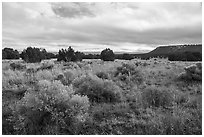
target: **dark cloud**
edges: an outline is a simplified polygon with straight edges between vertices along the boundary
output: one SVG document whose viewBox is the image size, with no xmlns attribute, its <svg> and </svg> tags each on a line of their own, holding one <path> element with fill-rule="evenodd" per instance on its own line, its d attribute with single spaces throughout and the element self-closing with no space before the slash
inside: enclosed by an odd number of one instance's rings
<svg viewBox="0 0 204 137">
<path fill-rule="evenodd" d="M 90 5 L 86 3 L 81 2 L 83 3 L 75 2 L 71 3 L 67 2 L 68 3 L 52 3 L 51 6 L 52 4 L 52 9 L 56 15 L 60 16 L 61 17 L 68 17 L 70 18 L 81 17 L 85 16 L 92 17 L 96 15 L 91 11 L 89 7 Z"/>
</svg>

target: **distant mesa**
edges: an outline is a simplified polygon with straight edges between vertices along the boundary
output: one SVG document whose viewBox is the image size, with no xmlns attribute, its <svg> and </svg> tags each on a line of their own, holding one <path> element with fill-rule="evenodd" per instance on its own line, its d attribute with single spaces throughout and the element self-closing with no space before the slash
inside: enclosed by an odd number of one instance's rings
<svg viewBox="0 0 204 137">
<path fill-rule="evenodd" d="M 196 45 L 182 45 L 166 46 L 162 46 L 158 47 L 154 50 L 148 53 L 149 54 L 169 54 L 177 52 L 177 53 L 180 52 L 178 53 L 187 52 L 197 52 L 202 53 L 202 44 L 198 44 Z"/>
<path fill-rule="evenodd" d="M 169 57 L 173 55 L 176 56 L 181 56 L 179 55 L 188 56 L 185 54 L 192 55 L 190 54 L 195 55 L 195 54 L 200 56 L 199 57 L 201 56 L 202 59 L 202 44 L 195 44 L 193 45 L 181 45 L 165 46 L 160 46 L 153 50 L 147 53 L 143 54 L 136 54 L 135 57 L 139 57 L 145 59 L 147 59 L 155 57 Z M 184 58 L 183 56 L 182 58 Z M 199 59 L 200 61 L 200 58 Z"/>
</svg>

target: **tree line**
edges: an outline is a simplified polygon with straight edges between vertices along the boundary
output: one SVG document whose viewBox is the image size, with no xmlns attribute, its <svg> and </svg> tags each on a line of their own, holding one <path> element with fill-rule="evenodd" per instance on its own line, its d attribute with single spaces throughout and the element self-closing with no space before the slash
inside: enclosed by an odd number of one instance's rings
<svg viewBox="0 0 204 137">
<path fill-rule="evenodd" d="M 48 59 L 57 58 L 57 61 L 63 61 L 67 62 L 71 61 L 74 62 L 78 61 L 82 61 L 82 59 L 100 59 L 104 61 L 113 61 L 116 59 L 130 60 L 139 57 L 139 58 L 143 59 L 147 59 L 143 57 L 145 57 L 145 54 L 141 54 L 138 56 L 136 55 L 138 54 L 130 54 L 126 53 L 122 54 L 114 54 L 114 53 L 111 49 L 107 48 L 103 50 L 102 50 L 100 54 L 87 54 L 87 55 L 82 52 L 76 51 L 70 46 L 68 49 L 63 49 L 59 50 L 58 54 L 56 55 L 52 53 L 46 51 L 45 49 L 32 47 L 27 47 L 27 49 L 24 49 L 20 54 L 18 51 L 11 48 L 4 48 L 2 51 L 2 59 L 17 59 L 21 58 L 25 61 L 29 63 L 41 62 L 41 60 Z M 202 54 L 198 52 L 183 52 L 183 53 L 176 54 L 178 53 L 174 53 L 164 56 L 166 57 L 171 61 L 202 61 Z"/>
<path fill-rule="evenodd" d="M 18 51 L 11 48 L 4 48 L 2 51 L 2 59 L 18 59 L 22 58 L 25 61 L 30 63 L 41 62 L 41 60 L 46 59 L 56 58 L 56 55 L 52 53 L 48 52 L 44 49 L 40 48 L 37 48 L 27 47 L 27 49 L 24 49 L 20 54 Z"/>
<path fill-rule="evenodd" d="M 82 61 L 82 59 L 92 59 L 99 58 L 105 61 L 114 61 L 115 59 L 115 55 L 111 49 L 107 48 L 102 51 L 100 55 L 94 55 L 92 54 L 86 55 L 82 52 L 77 51 L 75 52 L 73 48 L 71 46 L 67 48 L 69 49 L 63 49 L 59 50 L 58 54 L 56 55 L 52 53 L 46 51 L 45 49 L 32 47 L 27 47 L 27 49 L 24 49 L 20 54 L 18 51 L 11 48 L 4 48 L 2 51 L 2 59 L 19 59 L 21 58 L 26 62 L 30 63 L 41 62 L 41 60 L 48 59 L 57 58 L 57 61 L 63 61 L 67 62 L 71 61 L 74 62 L 78 61 Z"/>
</svg>

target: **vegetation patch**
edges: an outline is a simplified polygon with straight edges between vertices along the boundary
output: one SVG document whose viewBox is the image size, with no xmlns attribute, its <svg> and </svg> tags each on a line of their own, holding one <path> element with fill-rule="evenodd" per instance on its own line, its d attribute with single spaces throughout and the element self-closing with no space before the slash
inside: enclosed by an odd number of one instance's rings
<svg viewBox="0 0 204 137">
<path fill-rule="evenodd" d="M 74 80 L 73 83 L 73 84 L 76 89 L 76 93 L 83 95 L 87 95 L 91 102 L 98 102 L 96 103 L 105 102 L 116 102 L 120 101 L 122 97 L 121 95 L 121 91 L 119 87 L 113 82 L 109 80 L 103 80 L 95 76 L 91 75 L 86 75 Z"/>
<path fill-rule="evenodd" d="M 118 79 L 122 81 L 128 81 L 126 82 L 130 83 L 132 82 L 136 84 L 140 84 L 144 81 L 143 80 L 142 74 L 139 69 L 137 69 L 135 65 L 131 64 L 122 64 L 122 66 L 118 67 L 117 68 L 115 73 L 115 77 L 116 77 L 120 78 Z"/>
<path fill-rule="evenodd" d="M 173 101 L 173 97 L 171 93 L 171 92 L 166 89 L 160 88 L 154 87 L 156 86 L 152 86 L 147 88 L 142 92 L 142 97 L 145 105 L 147 105 L 149 107 L 168 107 L 172 106 Z"/>
<path fill-rule="evenodd" d="M 12 70 L 25 70 L 26 69 L 26 65 L 24 65 L 20 63 L 11 63 L 10 66 Z"/>
<path fill-rule="evenodd" d="M 202 81 L 202 65 L 201 63 L 197 63 L 197 64 L 189 66 L 184 68 L 185 72 L 183 72 L 177 77 L 180 79 L 188 81 Z"/>
<path fill-rule="evenodd" d="M 50 82 L 46 80 L 40 80 L 35 89 L 31 90 L 25 94 L 25 96 L 18 102 L 16 110 L 13 113 L 13 120 L 15 120 L 14 126 L 17 133 L 22 134 L 48 134 L 48 130 L 56 133 L 54 134 L 73 134 L 72 128 L 73 124 L 78 123 L 76 122 L 81 122 L 87 111 L 89 107 L 89 103 L 88 98 L 84 96 L 84 97 L 73 95 L 73 89 L 70 87 L 64 86 L 58 81 Z"/>
<path fill-rule="evenodd" d="M 132 60 L 116 60 L 113 62 L 100 60 L 84 60 L 80 62 L 51 61 L 41 61 L 41 63 L 27 63 L 20 61 L 2 61 L 3 68 L 2 75 L 2 133 L 5 135 L 96 135 L 202 135 L 202 129 L 202 64 L 193 62 L 171 62 L 166 59 L 154 58 L 150 60 L 142 60 L 138 59 Z M 185 71 L 185 77 L 177 79 L 179 74 Z M 21 65 L 26 66 L 26 68 L 19 66 Z M 9 65 L 14 62 L 14 65 Z"/>
</svg>

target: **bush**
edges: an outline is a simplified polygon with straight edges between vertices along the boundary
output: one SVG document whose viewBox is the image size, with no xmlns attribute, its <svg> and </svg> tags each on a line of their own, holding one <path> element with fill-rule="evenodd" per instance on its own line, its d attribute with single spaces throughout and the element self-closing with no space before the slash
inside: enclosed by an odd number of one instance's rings
<svg viewBox="0 0 204 137">
<path fill-rule="evenodd" d="M 39 70 L 48 70 L 53 68 L 54 67 L 54 63 L 46 62 L 44 63 L 41 64 L 43 65 L 39 66 L 41 67 L 37 69 Z"/>
<path fill-rule="evenodd" d="M 87 96 L 73 95 L 70 101 L 70 105 L 72 109 L 72 113 L 79 121 L 84 122 L 85 122 L 86 119 L 88 115 L 89 105 L 90 107 L 89 101 Z"/>
<path fill-rule="evenodd" d="M 2 75 L 2 89 L 5 90 L 12 90 L 17 91 L 19 89 L 24 87 L 25 79 L 22 72 L 21 71 L 17 71 L 7 70 L 8 71 L 4 71 Z"/>
<path fill-rule="evenodd" d="M 131 111 L 129 108 L 128 104 L 124 103 L 111 104 L 103 103 L 104 104 L 99 104 L 94 106 L 91 108 L 91 112 L 89 117 L 86 121 L 86 122 L 82 124 L 80 131 L 80 134 L 91 135 L 107 135 L 128 134 L 124 132 L 127 130 L 126 129 L 125 125 L 129 125 L 129 123 L 128 119 L 131 115 Z M 134 132 L 129 132 L 129 134 L 132 134 Z"/>
<path fill-rule="evenodd" d="M 89 107 L 89 103 L 88 98 L 84 96 L 84 97 L 73 95 L 74 91 L 71 87 L 64 86 L 58 81 L 50 82 L 46 80 L 41 80 L 37 85 L 34 91 L 30 91 L 25 94 L 24 98 L 19 101 L 17 105 L 16 111 L 14 111 L 15 128 L 17 134 L 74 134 L 75 130 L 73 125 L 81 121 L 85 114 L 86 114 Z"/>
<path fill-rule="evenodd" d="M 70 85 L 75 78 L 76 76 L 73 72 L 72 70 L 66 70 L 65 72 L 64 70 L 63 79 L 62 77 L 61 82 L 65 85 Z"/>
<path fill-rule="evenodd" d="M 2 59 L 19 59 L 20 56 L 18 51 L 11 48 L 4 48 L 2 51 Z"/>
<path fill-rule="evenodd" d="M 11 63 L 10 66 L 12 70 L 22 70 L 26 69 L 26 65 L 24 65 L 20 63 Z"/>
<path fill-rule="evenodd" d="M 162 125 L 161 125 L 163 133 L 161 134 L 172 135 L 201 135 L 202 133 L 202 124 L 201 120 L 202 115 L 201 110 L 195 110 L 192 112 L 188 111 L 190 110 L 185 110 L 182 108 L 175 108 L 175 109 L 172 115 L 164 115 L 164 116 L 161 120 Z"/>
<path fill-rule="evenodd" d="M 122 66 L 121 67 L 117 67 L 117 70 L 115 76 L 120 75 L 118 74 L 127 75 L 131 75 L 131 72 L 132 74 L 135 70 L 134 66 L 133 66 L 129 64 L 122 64 Z"/>
<path fill-rule="evenodd" d="M 117 102 L 121 100 L 121 95 L 120 88 L 113 82 L 109 80 L 103 80 L 95 76 L 89 75 L 87 76 L 83 76 L 79 78 L 74 80 L 73 83 L 73 84 L 76 89 L 76 93 L 83 95 L 87 95 L 90 101 L 93 102 L 98 102 L 96 103 L 105 102 Z"/>
<path fill-rule="evenodd" d="M 138 70 L 137 70 L 135 65 L 125 64 L 124 63 L 121 67 L 117 67 L 117 69 L 115 73 L 115 77 L 117 77 L 122 81 L 126 81 L 131 82 L 129 81 L 136 83 L 140 83 L 138 84 L 142 83 L 143 79 L 141 72 Z"/>
<path fill-rule="evenodd" d="M 64 62 L 63 65 L 63 69 L 62 67 L 63 70 L 68 69 L 78 69 L 79 67 L 76 63 L 72 62 Z"/>
<path fill-rule="evenodd" d="M 115 56 L 113 52 L 113 51 L 108 48 L 107 48 L 103 50 L 100 55 L 101 60 L 106 61 L 114 61 L 115 60 Z"/>
<path fill-rule="evenodd" d="M 172 94 L 168 90 L 152 86 L 147 88 L 142 92 L 142 97 L 144 105 L 148 107 L 167 107 L 171 106 L 173 102 L 173 98 Z"/>
<path fill-rule="evenodd" d="M 46 70 L 42 70 L 38 71 L 35 75 L 36 79 L 39 80 L 53 80 L 54 78 L 51 72 L 52 71 Z"/>
<path fill-rule="evenodd" d="M 195 64 L 197 65 L 192 65 L 185 68 L 184 67 L 185 72 L 183 72 L 177 77 L 180 79 L 188 81 L 194 81 L 192 80 L 197 81 L 202 81 L 202 64 L 200 63 Z"/>
</svg>

